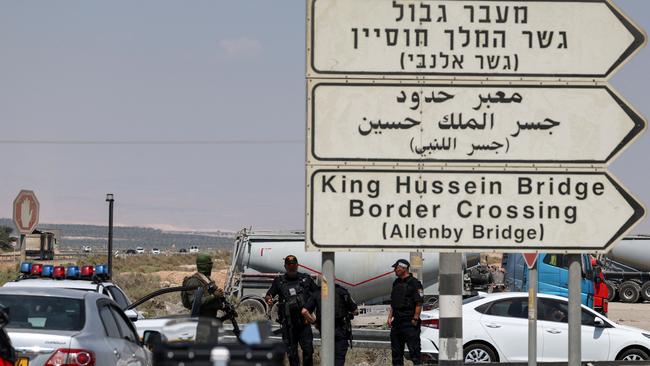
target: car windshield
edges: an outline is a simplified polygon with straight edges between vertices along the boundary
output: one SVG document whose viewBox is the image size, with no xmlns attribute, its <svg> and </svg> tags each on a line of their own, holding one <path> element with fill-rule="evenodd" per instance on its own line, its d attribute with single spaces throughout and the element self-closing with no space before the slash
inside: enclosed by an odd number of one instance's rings
<svg viewBox="0 0 650 366">
<path fill-rule="evenodd" d="M 77 331 L 83 328 L 85 321 L 84 305 L 83 300 L 67 298 L 40 296 L 18 295 L 0 295 L 0 304 L 8 309 L 9 321 L 7 328 L 12 329 L 66 330 L 73 331 Z"/>
</svg>

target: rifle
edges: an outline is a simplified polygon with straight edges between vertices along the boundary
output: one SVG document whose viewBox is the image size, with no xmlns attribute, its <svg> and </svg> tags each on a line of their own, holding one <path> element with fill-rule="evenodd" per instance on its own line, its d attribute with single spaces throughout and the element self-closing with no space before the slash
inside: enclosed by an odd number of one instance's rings
<svg viewBox="0 0 650 366">
<path fill-rule="evenodd" d="M 219 296 L 222 297 L 222 306 L 221 311 L 225 314 L 216 318 L 222 322 L 229 319 L 233 326 L 233 332 L 239 340 L 241 332 L 236 319 L 238 315 L 235 308 L 232 303 L 227 300 L 224 296 Z M 204 286 L 207 291 L 210 295 L 214 295 L 218 288 L 215 283 L 212 281 L 205 286 Z"/>
</svg>

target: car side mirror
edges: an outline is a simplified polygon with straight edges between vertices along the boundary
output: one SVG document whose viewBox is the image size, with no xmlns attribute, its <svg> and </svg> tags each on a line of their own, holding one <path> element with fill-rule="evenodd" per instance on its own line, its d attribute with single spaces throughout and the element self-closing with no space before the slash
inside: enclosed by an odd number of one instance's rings
<svg viewBox="0 0 650 366">
<path fill-rule="evenodd" d="M 594 326 L 597 328 L 604 328 L 605 326 L 605 322 L 599 317 L 595 317 L 594 320 Z"/>
<path fill-rule="evenodd" d="M 134 322 L 138 320 L 138 316 L 139 316 L 136 310 L 132 309 L 130 309 L 124 311 L 125 315 L 127 316 L 130 321 Z"/>
<path fill-rule="evenodd" d="M 144 346 L 148 348 L 152 352 L 156 346 L 157 345 L 161 344 L 163 340 L 162 335 L 160 332 L 151 330 L 145 330 L 145 331 L 143 335 L 143 342 Z"/>
</svg>

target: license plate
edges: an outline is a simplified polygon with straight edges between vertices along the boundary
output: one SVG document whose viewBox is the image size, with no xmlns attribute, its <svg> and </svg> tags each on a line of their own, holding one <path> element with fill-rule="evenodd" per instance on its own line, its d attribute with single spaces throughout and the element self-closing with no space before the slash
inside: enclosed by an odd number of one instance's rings
<svg viewBox="0 0 650 366">
<path fill-rule="evenodd" d="M 22 357 L 18 357 L 15 362 L 15 366 L 28 366 L 29 362 L 29 358 Z"/>
</svg>

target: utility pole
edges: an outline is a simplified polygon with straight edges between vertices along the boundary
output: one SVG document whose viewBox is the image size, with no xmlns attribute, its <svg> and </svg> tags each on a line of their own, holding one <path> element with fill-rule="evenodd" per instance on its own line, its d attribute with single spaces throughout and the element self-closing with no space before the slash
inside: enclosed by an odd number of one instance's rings
<svg viewBox="0 0 650 366">
<path fill-rule="evenodd" d="M 113 243 L 113 221 L 114 199 L 114 194 L 110 193 L 106 195 L 106 202 L 109 202 L 109 213 L 108 236 L 108 278 L 111 279 L 112 277 L 112 267 L 113 249 L 112 251 Z"/>
</svg>

